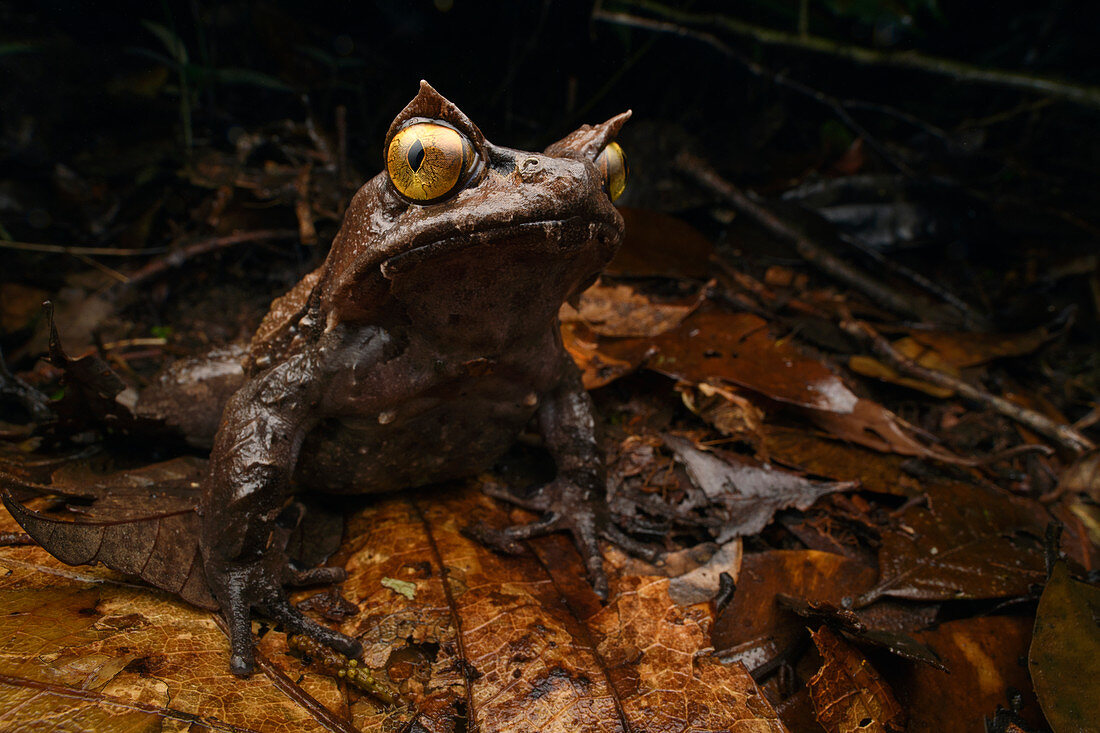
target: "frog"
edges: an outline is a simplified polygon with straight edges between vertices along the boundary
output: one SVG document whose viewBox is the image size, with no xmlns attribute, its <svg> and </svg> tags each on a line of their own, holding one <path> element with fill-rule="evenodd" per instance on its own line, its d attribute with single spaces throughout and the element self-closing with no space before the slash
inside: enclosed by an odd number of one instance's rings
<svg viewBox="0 0 1100 733">
<path fill-rule="evenodd" d="M 251 620 L 254 611 L 353 658 L 360 653 L 360 642 L 309 619 L 289 602 L 288 586 L 339 582 L 347 576 L 341 567 L 296 568 L 287 557 L 282 523 L 295 492 L 354 494 L 389 492 L 472 477 L 494 465 L 530 425 L 535 427 L 557 470 L 553 480 L 521 496 L 499 486 L 490 493 L 538 514 L 536 521 L 497 529 L 476 525 L 469 531 L 487 545 L 505 552 L 521 552 L 523 541 L 556 531 L 570 534 L 595 594 L 606 600 L 609 588 L 600 542 L 608 541 L 650 560 L 656 553 L 615 524 L 606 503 L 606 471 L 597 442 L 594 405 L 562 340 L 558 310 L 592 284 L 619 249 L 624 223 L 613 202 L 625 188 L 626 160 L 615 138 L 631 113 L 627 111 L 597 125 L 584 125 L 538 154 L 494 145 L 459 108 L 422 80 L 418 93 L 391 123 L 383 144 L 385 169 L 355 192 L 324 262 L 273 303 L 244 354 L 225 350 L 219 366 L 194 368 L 233 390 L 216 417 L 187 418 L 193 444 L 213 444 L 201 491 L 199 544 L 206 580 L 229 630 L 231 672 L 246 677 L 256 665 Z M 152 389 L 144 404 L 160 401 Z"/>
</svg>

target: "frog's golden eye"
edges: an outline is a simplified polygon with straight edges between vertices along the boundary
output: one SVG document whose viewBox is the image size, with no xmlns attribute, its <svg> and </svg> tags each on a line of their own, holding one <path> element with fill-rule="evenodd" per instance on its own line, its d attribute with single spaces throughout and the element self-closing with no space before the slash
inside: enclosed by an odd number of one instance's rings
<svg viewBox="0 0 1100 733">
<path fill-rule="evenodd" d="M 610 142 L 597 157 L 595 161 L 596 166 L 603 176 L 604 187 L 611 201 L 615 201 L 625 190 L 627 171 L 627 166 L 625 154 L 620 145 L 615 142 Z"/>
<path fill-rule="evenodd" d="M 456 191 L 466 180 L 475 158 L 473 147 L 466 137 L 451 127 L 431 122 L 419 122 L 399 130 L 394 136 L 388 148 L 386 157 L 387 173 L 394 186 L 403 197 L 418 203 L 430 203 L 446 197 Z"/>
</svg>

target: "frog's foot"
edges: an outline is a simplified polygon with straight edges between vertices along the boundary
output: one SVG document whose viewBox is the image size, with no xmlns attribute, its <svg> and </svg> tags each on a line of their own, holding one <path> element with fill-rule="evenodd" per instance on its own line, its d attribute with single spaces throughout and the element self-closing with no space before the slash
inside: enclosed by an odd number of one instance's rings
<svg viewBox="0 0 1100 733">
<path fill-rule="evenodd" d="M 239 676 L 247 676 L 252 672 L 255 662 L 254 642 L 251 630 L 251 610 L 255 609 L 284 627 L 288 633 L 305 635 L 342 653 L 352 659 L 361 653 L 361 644 L 354 639 L 315 622 L 290 604 L 283 586 L 341 582 L 347 577 L 344 568 L 322 567 L 301 571 L 292 569 L 278 553 L 270 553 L 276 556 L 271 560 L 263 558 L 250 562 L 229 562 L 207 566 L 207 576 L 214 594 L 221 604 L 223 615 L 229 627 L 231 650 L 230 671 Z"/>
<path fill-rule="evenodd" d="M 657 552 L 623 533 L 611 520 L 605 503 L 594 491 L 587 489 L 568 479 L 559 478 L 540 487 L 530 496 L 521 497 L 496 484 L 487 484 L 483 490 L 489 495 L 515 504 L 530 511 L 541 513 L 540 519 L 529 524 L 496 529 L 480 524 L 467 528 L 469 534 L 488 546 L 506 553 L 517 554 L 523 551 L 520 541 L 559 531 L 569 532 L 584 563 L 589 581 L 597 595 L 604 601 L 608 595 L 608 582 L 598 541 L 604 538 L 633 554 L 651 561 L 657 558 Z"/>
</svg>

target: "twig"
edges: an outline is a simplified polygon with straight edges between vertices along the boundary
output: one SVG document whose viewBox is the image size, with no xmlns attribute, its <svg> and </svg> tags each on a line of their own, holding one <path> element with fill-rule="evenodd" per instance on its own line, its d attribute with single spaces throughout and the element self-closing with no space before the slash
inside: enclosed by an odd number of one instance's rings
<svg viewBox="0 0 1100 733">
<path fill-rule="evenodd" d="M 875 354 L 889 362 L 891 366 L 916 378 L 954 391 L 964 398 L 994 410 L 1075 453 L 1082 453 L 1095 449 L 1095 445 L 1086 437 L 1070 426 L 1057 423 L 1037 412 L 990 393 L 959 378 L 921 366 L 898 351 L 868 324 L 854 319 L 849 312 L 838 324 L 845 332 L 869 344 Z"/>
<path fill-rule="evenodd" d="M 773 83 L 799 93 L 831 109 L 838 119 L 858 137 L 862 138 L 882 159 L 898 171 L 912 177 L 913 171 L 892 153 L 874 136 L 851 116 L 841 101 L 834 97 L 791 78 L 768 69 L 735 50 L 712 34 L 694 30 L 670 23 L 648 19 L 624 13 L 618 13 L 597 9 L 592 13 L 595 20 L 671 34 L 695 40 L 706 44 L 737 61 L 755 76 L 769 80 Z"/>
<path fill-rule="evenodd" d="M 670 20 L 711 28 L 719 28 L 732 34 L 749 37 L 763 44 L 793 47 L 813 52 L 832 55 L 860 64 L 906 68 L 949 77 L 959 81 L 987 84 L 1047 95 L 1089 107 L 1100 108 L 1100 87 L 1083 85 L 1051 77 L 977 66 L 941 57 L 928 56 L 914 51 L 881 51 L 865 47 L 849 45 L 818 36 L 796 34 L 755 25 L 723 15 L 696 13 L 674 9 L 652 0 L 627 0 L 626 5 L 652 12 Z"/>
<path fill-rule="evenodd" d="M 880 282 L 828 252 L 810 239 L 781 220 L 764 206 L 721 177 L 703 160 L 688 153 L 680 153 L 674 162 L 677 168 L 723 198 L 735 208 L 750 217 L 774 235 L 791 242 L 795 247 L 799 255 L 811 265 L 840 281 L 862 292 L 883 306 L 897 313 L 911 316 L 921 320 L 929 320 L 932 315 L 927 310 L 895 290 Z"/>
<path fill-rule="evenodd" d="M 67 246 L 47 244 L 22 242 L 6 240 L 0 240 L 0 248 L 20 250 L 37 252 L 92 256 L 119 256 L 123 257 L 138 256 L 147 256 L 161 254 L 168 251 L 166 247 L 136 249 L 97 247 Z"/>
<path fill-rule="evenodd" d="M 939 127 L 902 110 L 880 103 L 856 99 L 847 99 L 840 102 L 845 109 L 854 109 L 880 113 L 899 120 L 945 143 L 949 142 L 952 137 L 951 133 Z"/>
<path fill-rule="evenodd" d="M 184 246 L 148 264 L 131 275 L 126 285 L 132 287 L 158 276 L 171 269 L 179 267 L 189 260 L 199 255 L 239 244 L 259 241 L 281 239 L 292 239 L 298 237 L 299 231 L 290 229 L 280 229 L 276 230 L 258 230 L 200 240 Z"/>
<path fill-rule="evenodd" d="M 970 305 L 943 287 L 933 282 L 920 273 L 890 259 L 866 244 L 858 238 L 839 233 L 838 238 L 851 246 L 862 254 L 899 276 L 904 278 L 933 295 L 954 308 L 962 314 L 965 325 L 969 328 L 983 328 L 988 326 L 988 322 L 985 317 L 973 310 Z"/>
</svg>

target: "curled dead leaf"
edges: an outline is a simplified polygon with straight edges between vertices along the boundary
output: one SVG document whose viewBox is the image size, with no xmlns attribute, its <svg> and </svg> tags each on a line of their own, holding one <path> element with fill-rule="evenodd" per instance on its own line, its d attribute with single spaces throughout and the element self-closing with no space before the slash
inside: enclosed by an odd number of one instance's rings
<svg viewBox="0 0 1100 733">
<path fill-rule="evenodd" d="M 904 730 L 906 716 L 891 688 L 862 654 L 825 626 L 811 634 L 823 661 L 821 668 L 809 682 L 811 694 L 819 723 L 830 733 L 875 733 L 898 732 Z"/>
<path fill-rule="evenodd" d="M 586 324 L 597 335 L 611 337 L 653 337 L 677 327 L 692 312 L 700 306 L 706 291 L 701 288 L 684 296 L 672 299 L 651 297 L 626 284 L 607 284 L 601 279 L 581 294 L 575 307 L 569 303 L 563 304 L 558 316 L 563 323 L 580 322 Z"/>
</svg>

